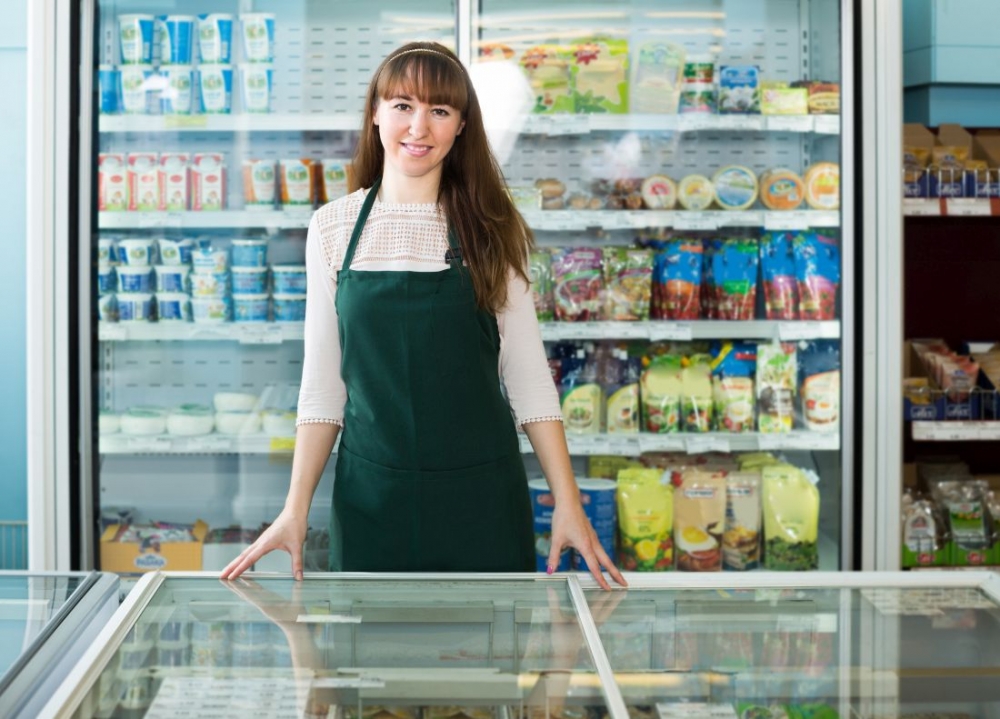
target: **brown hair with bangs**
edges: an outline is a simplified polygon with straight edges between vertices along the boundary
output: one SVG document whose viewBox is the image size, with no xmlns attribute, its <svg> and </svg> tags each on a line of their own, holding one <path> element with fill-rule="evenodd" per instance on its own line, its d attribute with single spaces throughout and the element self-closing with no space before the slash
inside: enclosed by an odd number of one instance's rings
<svg viewBox="0 0 1000 719">
<path fill-rule="evenodd" d="M 457 236 L 472 279 L 478 306 L 495 314 L 506 306 L 509 274 L 512 269 L 528 284 L 527 255 L 534 246 L 533 234 L 511 199 L 499 165 L 490 148 L 477 96 L 468 74 L 453 53 L 440 43 L 414 42 L 398 48 L 381 63 L 368 88 L 363 125 L 353 163 L 354 184 L 367 189 L 383 174 L 384 149 L 374 120 L 378 102 L 403 93 L 427 103 L 448 105 L 458 110 L 465 125 L 443 162 L 438 201 Z"/>
</svg>

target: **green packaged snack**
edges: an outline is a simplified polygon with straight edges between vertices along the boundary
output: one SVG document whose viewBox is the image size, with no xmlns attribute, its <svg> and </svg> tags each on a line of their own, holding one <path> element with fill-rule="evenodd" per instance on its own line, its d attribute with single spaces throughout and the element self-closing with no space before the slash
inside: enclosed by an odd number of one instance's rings
<svg viewBox="0 0 1000 719">
<path fill-rule="evenodd" d="M 681 397 L 683 393 L 681 357 L 671 354 L 665 354 L 644 358 L 645 369 L 640 380 L 640 396 L 643 431 L 658 434 L 675 433 L 680 430 Z"/>
<path fill-rule="evenodd" d="M 550 322 L 555 320 L 555 307 L 553 290 L 552 257 L 548 252 L 541 251 L 531 253 L 529 257 L 529 275 L 537 318 L 539 322 Z"/>
<path fill-rule="evenodd" d="M 653 251 L 623 247 L 610 247 L 604 249 L 605 290 L 604 319 L 612 321 L 645 321 L 649 319 L 653 264 Z"/>
</svg>

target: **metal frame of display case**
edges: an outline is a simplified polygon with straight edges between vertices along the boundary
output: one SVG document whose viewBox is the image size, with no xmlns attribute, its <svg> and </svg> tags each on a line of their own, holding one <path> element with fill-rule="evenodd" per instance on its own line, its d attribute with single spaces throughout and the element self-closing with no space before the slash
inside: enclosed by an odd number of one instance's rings
<svg viewBox="0 0 1000 719">
<path fill-rule="evenodd" d="M 781 573 L 763 572 L 746 575 L 727 573 L 700 573 L 628 574 L 629 589 L 617 588 L 612 591 L 650 590 L 770 589 L 911 589 L 964 588 L 980 590 L 1000 607 L 1000 576 L 989 572 L 929 572 L 858 573 L 850 572 Z M 324 573 L 306 576 L 305 582 L 328 580 L 354 581 L 447 582 L 526 582 L 566 586 L 597 673 L 612 719 L 629 719 L 626 705 L 584 592 L 600 589 L 591 576 L 582 574 L 548 576 L 532 574 L 395 574 Z M 155 572 L 144 576 L 39 715 L 44 718 L 70 717 L 89 692 L 129 631 L 165 581 L 172 579 L 211 579 L 219 576 L 209 572 L 182 572 L 166 574 Z M 895 639 L 885 627 L 877 627 L 873 617 L 862 615 L 861 637 L 869 638 L 861 655 L 865 665 L 874 669 L 864 680 L 874 685 L 887 674 L 878 668 L 895 666 Z M 250 573 L 246 577 L 264 579 L 289 578 L 285 575 Z M 850 604 L 840 603 L 840 622 L 850 616 Z M 850 639 L 850 631 L 842 633 L 841 651 Z M 849 687 L 850 677 L 841 676 L 841 688 Z M 870 691 L 863 694 L 869 699 L 877 695 Z"/>
</svg>

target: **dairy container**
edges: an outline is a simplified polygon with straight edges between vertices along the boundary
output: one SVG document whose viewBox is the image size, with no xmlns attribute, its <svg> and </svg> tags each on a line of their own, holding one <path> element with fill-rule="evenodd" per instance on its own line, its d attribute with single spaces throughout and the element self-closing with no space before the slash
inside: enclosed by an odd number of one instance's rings
<svg viewBox="0 0 1000 719">
<path fill-rule="evenodd" d="M 155 20 L 154 15 L 136 14 L 124 14 L 118 16 L 119 41 L 122 64 L 151 64 L 153 60 L 154 32 Z"/>
<path fill-rule="evenodd" d="M 249 210 L 274 210 L 277 181 L 275 161 L 270 160 L 250 159 L 243 162 L 243 180 L 245 207 Z"/>
<path fill-rule="evenodd" d="M 220 13 L 199 14 L 197 23 L 199 55 L 202 64 L 231 63 L 231 54 L 234 20 L 234 15 Z"/>
<path fill-rule="evenodd" d="M 99 111 L 101 115 L 113 115 L 121 112 L 121 71 L 113 65 L 100 65 L 98 69 Z"/>
<path fill-rule="evenodd" d="M 97 261 L 99 265 L 113 265 L 117 260 L 117 256 L 115 248 L 115 239 L 109 238 L 102 238 L 98 240 Z"/>
<path fill-rule="evenodd" d="M 322 171 L 321 194 L 321 202 L 325 204 L 349 194 L 348 174 L 350 169 L 350 160 L 337 158 L 329 158 L 321 160 Z"/>
<path fill-rule="evenodd" d="M 152 264 L 155 244 L 152 239 L 142 238 L 131 238 L 127 239 L 119 239 L 117 243 L 117 259 L 121 265 L 147 268 Z"/>
<path fill-rule="evenodd" d="M 617 483 L 611 480 L 599 479 L 578 479 L 578 485 L 585 514 L 594 530 L 602 547 L 609 557 L 615 557 L 615 539 L 617 531 L 617 508 L 616 499 Z M 575 568 L 585 571 L 589 571 L 587 564 L 581 555 L 574 550 L 573 555 Z"/>
<path fill-rule="evenodd" d="M 122 322 L 146 322 L 152 319 L 153 315 L 153 294 L 146 292 L 144 293 L 130 293 L 126 294 L 120 293 L 117 296 L 119 319 Z"/>
<path fill-rule="evenodd" d="M 279 161 L 279 172 L 281 191 L 281 201 L 283 209 L 311 208 L 315 204 L 317 184 L 316 179 L 317 164 L 312 160 L 307 158 L 294 158 Z"/>
<path fill-rule="evenodd" d="M 129 207 L 129 197 L 126 159 L 125 155 L 119 154 L 101 153 L 98 157 L 98 210 L 103 211 L 126 211 Z"/>
<path fill-rule="evenodd" d="M 267 281 L 268 271 L 266 267 L 232 267 L 232 291 L 234 295 L 257 295 L 267 293 Z"/>
<path fill-rule="evenodd" d="M 160 199 L 160 210 L 169 211 L 184 211 L 188 209 L 189 203 L 189 178 L 188 168 L 190 157 L 187 153 L 163 153 L 159 158 L 158 176 Z"/>
<path fill-rule="evenodd" d="M 104 322 L 118 322 L 119 318 L 118 313 L 117 299 L 115 294 L 100 295 L 97 304 L 99 321 Z"/>
<path fill-rule="evenodd" d="M 188 267 L 181 265 L 156 265 L 154 269 L 156 280 L 156 291 L 162 293 L 186 293 L 189 289 L 189 277 L 190 271 Z"/>
<path fill-rule="evenodd" d="M 166 115 L 188 115 L 192 113 L 194 108 L 194 75 L 193 68 L 189 65 L 173 65 L 163 67 L 160 72 L 163 84 L 163 90 L 161 96 L 161 103 L 162 113 Z"/>
<path fill-rule="evenodd" d="M 194 322 L 199 323 L 217 323 L 229 321 L 230 317 L 230 303 L 229 299 L 225 297 L 217 298 L 207 298 L 193 297 L 191 301 L 192 313 Z"/>
<path fill-rule="evenodd" d="M 200 153 L 194 155 L 190 171 L 191 183 L 191 209 L 195 211 L 217 211 L 225 208 L 227 187 L 225 161 L 224 155 L 220 153 Z"/>
<path fill-rule="evenodd" d="M 191 254 L 195 272 L 202 273 L 224 272 L 228 270 L 229 266 L 229 258 L 227 250 L 220 247 L 214 246 L 209 242 L 202 242 L 199 246 L 192 249 Z"/>
<path fill-rule="evenodd" d="M 151 114 L 155 112 L 154 103 L 159 98 L 158 75 L 151 65 L 144 64 L 138 65 L 124 65 L 119 69 L 121 110 L 126 114 L 137 115 Z"/>
<path fill-rule="evenodd" d="M 240 81 L 242 92 L 243 111 L 247 113 L 268 113 L 272 112 L 273 66 L 266 64 L 242 63 L 240 67 Z"/>
<path fill-rule="evenodd" d="M 153 289 L 152 273 L 149 267 L 135 267 L 123 266 L 118 268 L 117 274 L 119 294 L 136 293 L 151 293 Z"/>
<path fill-rule="evenodd" d="M 196 272 L 190 275 L 191 293 L 193 297 L 202 298 L 220 298 L 225 297 L 229 294 L 230 284 L 230 275 L 227 270 L 226 272 Z"/>
<path fill-rule="evenodd" d="M 297 295 L 273 294 L 274 318 L 276 322 L 301 322 L 305 320 L 306 299 L 305 295 Z"/>
<path fill-rule="evenodd" d="M 529 493 L 532 507 L 534 530 L 534 540 L 536 559 L 536 570 L 540 572 L 546 572 L 551 545 L 552 519 L 555 507 L 555 500 L 545 479 L 535 479 L 528 482 Z M 570 550 L 567 546 L 561 553 L 558 565 L 554 567 L 554 571 L 567 571 L 571 569 L 571 557 Z"/>
<path fill-rule="evenodd" d="M 231 263 L 233 267 L 256 268 L 267 267 L 267 250 L 268 242 L 264 239 L 234 239 L 231 244 Z"/>
<path fill-rule="evenodd" d="M 127 157 L 127 172 L 129 191 L 129 209 L 133 211 L 155 211 L 160 209 L 160 199 L 158 161 L 157 153 L 141 153 L 130 153 Z"/>
<path fill-rule="evenodd" d="M 160 257 L 160 261 L 165 265 L 190 265 L 192 262 L 192 255 L 193 241 L 187 238 L 179 239 L 160 238 L 156 240 L 158 246 Z"/>
<path fill-rule="evenodd" d="M 243 50 L 243 55 L 246 61 L 252 63 L 271 63 L 274 59 L 275 15 L 271 13 L 246 13 L 240 15 Z"/>
<path fill-rule="evenodd" d="M 103 265 L 99 265 L 97 278 L 98 292 L 100 296 L 115 292 L 117 288 L 115 270 L 109 263 Z"/>
<path fill-rule="evenodd" d="M 266 294 L 252 294 L 240 295 L 234 293 L 232 298 L 234 318 L 235 322 L 266 322 L 269 318 L 269 296 Z"/>
<path fill-rule="evenodd" d="M 173 321 L 188 322 L 192 320 L 191 305 L 191 299 L 186 293 L 172 292 L 158 292 L 156 295 L 157 311 L 158 320 L 162 322 L 165 321 Z"/>
<path fill-rule="evenodd" d="M 173 65 L 190 65 L 193 61 L 193 48 L 195 17 L 184 15 L 165 15 L 157 18 L 156 24 L 160 46 L 160 62 L 162 66 Z"/>
<path fill-rule="evenodd" d="M 274 283 L 274 294 L 299 294 L 304 295 L 306 292 L 306 268 L 302 265 L 274 265 L 272 268 Z"/>
<path fill-rule="evenodd" d="M 204 114 L 230 114 L 232 106 L 233 76 L 233 69 L 231 65 L 219 64 L 215 65 L 201 65 L 197 71 L 198 83 L 200 90 L 200 111 Z"/>
</svg>

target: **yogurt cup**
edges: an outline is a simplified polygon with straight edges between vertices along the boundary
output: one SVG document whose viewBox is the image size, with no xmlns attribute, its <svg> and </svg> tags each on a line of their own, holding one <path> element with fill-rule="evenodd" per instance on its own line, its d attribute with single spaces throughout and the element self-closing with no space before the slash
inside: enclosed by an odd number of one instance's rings
<svg viewBox="0 0 1000 719">
<path fill-rule="evenodd" d="M 195 17 L 186 15 L 167 15 L 158 17 L 156 25 L 159 29 L 160 53 L 160 61 L 162 66 L 173 65 L 190 65 L 193 61 L 193 48 Z"/>
<path fill-rule="evenodd" d="M 113 115 L 121 112 L 121 71 L 113 65 L 100 65 L 98 69 L 99 113 L 103 115 Z"/>
<path fill-rule="evenodd" d="M 160 238 L 156 240 L 159 249 L 160 259 L 163 265 L 177 266 L 190 265 L 192 261 L 192 249 L 194 244 L 192 240 L 186 238 L 177 240 L 166 238 Z"/>
<path fill-rule="evenodd" d="M 267 293 L 267 285 L 268 269 L 265 267 L 233 267 L 231 271 L 232 275 L 232 291 L 233 295 L 262 295 Z"/>
<path fill-rule="evenodd" d="M 163 90 L 161 96 L 162 114 L 167 115 L 188 115 L 193 112 L 194 102 L 194 75 L 193 68 L 189 65 L 171 65 L 162 67 L 160 72 L 163 79 Z"/>
<path fill-rule="evenodd" d="M 317 187 L 316 178 L 318 166 L 313 160 L 306 158 L 295 158 L 279 160 L 279 175 L 281 191 L 281 201 L 283 209 L 292 209 L 311 208 L 314 204 Z"/>
<path fill-rule="evenodd" d="M 326 158 L 321 161 L 322 173 L 321 200 L 324 204 L 348 195 L 348 172 L 351 161 L 347 159 L 335 158 Z"/>
<path fill-rule="evenodd" d="M 274 317 L 275 322 L 301 322 L 305 320 L 306 303 L 306 299 L 305 295 L 296 295 L 277 294 L 273 295 Z"/>
<path fill-rule="evenodd" d="M 222 272 L 195 272 L 190 277 L 191 291 L 192 297 L 203 298 L 221 298 L 227 296 L 229 292 L 230 280 L 230 275 L 228 271 Z"/>
<path fill-rule="evenodd" d="M 145 64 L 123 65 L 119 71 L 121 86 L 120 94 L 121 102 L 121 110 L 126 114 L 139 115 L 152 114 L 154 109 L 152 105 L 159 94 L 157 85 L 158 81 L 157 74 L 151 65 Z"/>
<path fill-rule="evenodd" d="M 119 321 L 117 299 L 115 294 L 108 294 L 99 296 L 97 304 L 99 322 L 109 322 L 114 323 Z"/>
<path fill-rule="evenodd" d="M 263 429 L 266 434 L 273 437 L 293 437 L 296 433 L 296 424 L 297 416 L 296 412 L 277 409 L 265 409 L 263 413 Z"/>
<path fill-rule="evenodd" d="M 117 244 L 117 253 L 118 261 L 122 266 L 139 267 L 147 267 L 152 264 L 154 244 L 153 239 L 142 238 L 120 239 Z"/>
<path fill-rule="evenodd" d="M 245 208 L 249 210 L 274 210 L 277 182 L 276 165 L 273 160 L 250 159 L 243 162 L 243 179 Z"/>
<path fill-rule="evenodd" d="M 272 109 L 273 67 L 269 64 L 242 63 L 240 67 L 240 81 L 242 93 L 243 110 L 247 113 L 270 113 Z"/>
<path fill-rule="evenodd" d="M 240 15 L 243 50 L 243 56 L 248 63 L 271 63 L 274 59 L 275 17 L 274 13 L 245 13 Z"/>
<path fill-rule="evenodd" d="M 153 60 L 154 32 L 155 19 L 154 15 L 138 14 L 124 14 L 118 16 L 119 40 L 122 64 L 151 64 Z"/>
<path fill-rule="evenodd" d="M 188 267 L 181 265 L 158 265 L 154 267 L 156 279 L 156 291 L 163 293 L 187 293 L 189 288 L 189 277 L 190 271 Z"/>
<path fill-rule="evenodd" d="M 197 23 L 199 55 L 202 64 L 231 63 L 231 55 L 234 21 L 234 15 L 221 13 L 199 14 Z"/>
<path fill-rule="evenodd" d="M 118 287 L 118 293 L 151 293 L 153 289 L 152 275 L 149 266 L 120 266 L 117 271 Z"/>
<path fill-rule="evenodd" d="M 225 297 L 217 298 L 211 298 L 193 297 L 191 301 L 192 313 L 194 322 L 199 323 L 220 323 L 229 321 L 230 317 L 230 303 L 229 299 Z"/>
<path fill-rule="evenodd" d="M 244 295 L 234 294 L 232 298 L 234 318 L 235 322 L 267 322 L 269 318 L 269 296 L 266 294 L 250 294 Z"/>
<path fill-rule="evenodd" d="M 229 266 L 229 258 L 227 250 L 223 248 L 215 247 L 209 244 L 205 244 L 192 248 L 191 255 L 195 272 L 202 273 L 224 272 L 228 270 Z"/>
<path fill-rule="evenodd" d="M 197 74 L 197 80 L 200 90 L 200 111 L 204 114 L 230 114 L 232 106 L 233 74 L 233 66 L 226 64 L 218 64 L 214 65 L 200 65 Z"/>
<path fill-rule="evenodd" d="M 115 247 L 115 240 L 110 238 L 102 238 L 98 240 L 97 261 L 99 265 L 110 265 L 117 261 L 117 257 Z"/>
<path fill-rule="evenodd" d="M 153 295 L 147 292 L 145 293 L 121 293 L 117 295 L 119 318 L 120 322 L 147 322 L 152 319 L 153 305 Z"/>
<path fill-rule="evenodd" d="M 97 278 L 98 292 L 100 296 L 115 292 L 117 287 L 116 282 L 115 269 L 109 264 L 99 265 Z"/>
<path fill-rule="evenodd" d="M 291 295 L 296 294 L 305 295 L 307 286 L 306 269 L 304 265 L 273 265 L 272 270 L 274 281 L 274 294 L 287 294 Z"/>
<path fill-rule="evenodd" d="M 100 410 L 98 426 L 100 435 L 116 434 L 120 432 L 120 416 L 113 412 L 106 410 Z M 112 522 L 117 524 L 119 522 Z"/>
<path fill-rule="evenodd" d="M 264 239 L 234 239 L 231 244 L 231 261 L 233 268 L 262 268 L 267 266 L 267 252 L 268 242 Z"/>
<path fill-rule="evenodd" d="M 260 414 L 255 412 L 216 412 L 215 417 L 216 430 L 222 434 L 255 434 L 260 432 L 262 424 Z"/>
<path fill-rule="evenodd" d="M 190 322 L 192 318 L 190 298 L 186 293 L 174 292 L 158 292 L 156 295 L 157 311 L 158 320 L 162 322 L 169 321 Z"/>
</svg>

